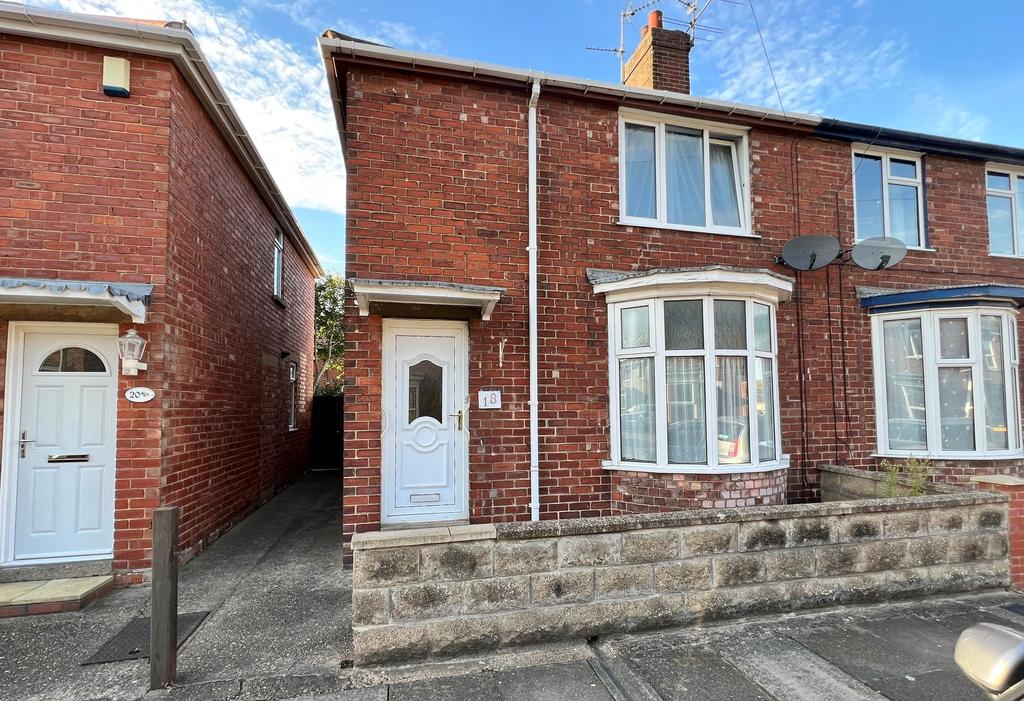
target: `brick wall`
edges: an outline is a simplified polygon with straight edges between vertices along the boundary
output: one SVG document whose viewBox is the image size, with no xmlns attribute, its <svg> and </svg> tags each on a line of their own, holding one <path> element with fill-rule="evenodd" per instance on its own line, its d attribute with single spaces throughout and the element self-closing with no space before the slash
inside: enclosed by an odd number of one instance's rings
<svg viewBox="0 0 1024 701">
<path fill-rule="evenodd" d="M 689 33 L 677 30 L 669 30 L 662 27 L 648 25 L 642 29 L 640 43 L 624 66 L 624 83 L 631 86 L 689 94 L 691 85 L 689 53 L 693 43 Z"/>
<path fill-rule="evenodd" d="M 692 511 L 551 522 L 468 526 L 362 534 L 353 539 L 353 631 L 356 664 L 482 653 L 494 648 L 669 626 L 696 625 L 723 618 L 1002 587 L 1008 582 L 1006 497 L 977 491 L 951 494 L 859 502 Z"/>
<path fill-rule="evenodd" d="M 880 274 L 845 265 L 798 275 L 774 263 L 784 243 L 798 234 L 837 233 L 846 249 L 854 243 L 851 145 L 705 111 L 664 107 L 674 114 L 749 126 L 754 239 L 618 224 L 618 102 L 583 99 L 548 89 L 540 95 L 538 120 L 540 477 L 542 518 L 562 518 L 605 514 L 613 511 L 611 477 L 600 465 L 609 455 L 607 313 L 604 298 L 593 293 L 585 268 L 636 270 L 717 264 L 768 269 L 797 277 L 794 299 L 777 308 L 782 446 L 792 459 L 786 498 L 794 502 L 818 499 L 817 466 L 826 462 L 875 467 L 875 414 L 869 319 L 856 301 L 855 286 L 907 287 L 922 284 L 1022 283 L 1024 276 L 1017 260 L 989 257 L 983 163 L 938 156 L 925 157 L 928 251 L 911 251 L 898 267 Z M 470 413 L 471 516 L 473 521 L 528 519 L 526 240 L 526 112 L 529 90 L 354 65 L 349 70 L 346 95 L 349 202 L 347 263 L 350 277 L 445 280 L 507 287 L 491 321 L 470 323 L 470 389 L 501 389 L 505 405 L 501 411 Z M 350 304 L 346 402 L 346 485 L 357 501 L 346 505 L 345 534 L 378 528 L 380 456 L 380 318 L 360 318 Z M 1013 460 L 1004 469 L 1020 469 Z"/>
<path fill-rule="evenodd" d="M 149 562 L 151 509 L 164 501 L 182 505 L 182 545 L 196 551 L 297 475 L 304 463 L 309 421 L 308 410 L 301 411 L 298 432 L 287 432 L 287 368 L 279 355 L 286 349 L 299 364 L 300 407 L 308 408 L 312 369 L 312 278 L 289 243 L 285 253 L 285 308 L 270 300 L 274 220 L 173 64 L 148 57 L 0 34 L 0 275 L 148 283 L 155 286 L 146 325 L 120 324 L 121 334 L 134 325 L 149 342 L 146 352 L 147 372 L 119 380 L 114 566 L 124 582 L 139 581 Z M 102 56 L 121 55 L 132 61 L 132 96 L 122 99 L 102 95 Z M 141 382 L 157 391 L 156 401 L 131 405 L 122 391 Z M 8 322 L 0 320 L 0 364 L 6 356 Z"/>
<path fill-rule="evenodd" d="M 786 502 L 786 475 L 784 470 L 727 474 L 680 474 L 637 472 L 616 470 L 611 474 L 612 508 L 621 513 L 639 513 L 673 511 L 691 508 L 720 508 L 780 504 Z"/>
<path fill-rule="evenodd" d="M 177 72 L 171 80 L 171 116 L 168 284 L 167 383 L 165 387 L 162 451 L 165 503 L 181 506 L 181 546 L 194 554 L 304 472 L 308 451 L 312 386 L 313 278 L 287 238 L 284 261 L 283 305 L 273 300 L 273 260 L 275 221 L 185 81 Z M 289 431 L 289 363 L 298 363 L 299 430 Z"/>
</svg>

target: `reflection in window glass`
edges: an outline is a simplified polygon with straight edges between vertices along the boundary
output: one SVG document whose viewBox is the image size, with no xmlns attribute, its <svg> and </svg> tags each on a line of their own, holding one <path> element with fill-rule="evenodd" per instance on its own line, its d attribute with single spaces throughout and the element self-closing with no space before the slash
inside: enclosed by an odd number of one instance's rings
<svg viewBox="0 0 1024 701">
<path fill-rule="evenodd" d="M 665 131 L 668 221 L 672 223 L 699 226 L 705 226 L 703 136 L 700 134 L 668 126 Z"/>
<path fill-rule="evenodd" d="M 983 375 L 986 427 L 986 448 L 990 450 L 1000 450 L 1009 448 L 1009 432 L 1008 428 L 1005 384 L 1004 355 L 1001 318 L 997 316 L 981 316 L 981 327 Z"/>
<path fill-rule="evenodd" d="M 987 185 L 988 189 L 1009 190 L 1011 189 L 1011 180 L 1010 175 L 1001 173 L 991 172 L 987 172 Z"/>
<path fill-rule="evenodd" d="M 940 348 L 940 358 L 945 359 L 961 359 L 969 357 L 968 322 L 966 318 L 942 318 L 939 322 Z"/>
<path fill-rule="evenodd" d="M 765 358 L 755 358 L 755 406 L 757 422 L 758 442 L 758 455 L 760 461 L 770 461 L 775 459 L 776 455 L 774 416 L 774 382 L 772 360 Z"/>
<path fill-rule="evenodd" d="M 754 302 L 753 309 L 754 341 L 754 350 L 762 352 L 772 352 L 772 340 L 771 311 L 769 306 Z"/>
<path fill-rule="evenodd" d="M 702 300 L 687 300 L 685 301 L 668 301 L 664 302 L 665 328 L 665 344 L 667 350 L 698 350 L 704 347 L 703 329 Z"/>
<path fill-rule="evenodd" d="M 889 226 L 889 236 L 900 240 L 909 246 L 919 246 L 918 190 L 916 186 L 912 186 L 900 184 L 889 184 L 889 213 L 890 217 Z"/>
<path fill-rule="evenodd" d="M 714 311 L 715 347 L 720 350 L 742 350 L 746 348 L 746 323 L 745 302 L 730 300 L 714 300 Z"/>
<path fill-rule="evenodd" d="M 408 421 L 410 423 L 423 416 L 435 419 L 438 423 L 442 423 L 443 385 L 443 369 L 438 365 L 428 360 L 422 360 L 409 368 L 409 398 Z"/>
<path fill-rule="evenodd" d="M 656 218 L 655 195 L 655 127 L 633 124 L 626 124 L 625 176 L 626 214 L 631 217 Z"/>
<path fill-rule="evenodd" d="M 39 372 L 47 372 L 106 373 L 106 367 L 102 359 L 90 350 L 78 347 L 67 347 L 53 352 L 44 359 L 39 368 Z"/>
<path fill-rule="evenodd" d="M 678 464 L 703 464 L 707 462 L 704 379 L 704 362 L 702 357 L 668 357 L 666 361 L 668 440 L 668 462 Z"/>
<path fill-rule="evenodd" d="M 740 221 L 738 197 L 735 186 L 736 182 L 732 147 L 725 144 L 713 144 L 709 146 L 710 163 L 711 199 L 713 223 L 717 226 L 740 227 Z"/>
<path fill-rule="evenodd" d="M 915 162 L 892 158 L 890 161 L 890 176 L 895 177 L 913 179 L 917 179 L 917 167 Z"/>
<path fill-rule="evenodd" d="M 898 450 L 925 450 L 927 446 L 921 319 L 902 319 L 883 322 L 883 330 L 889 447 Z"/>
<path fill-rule="evenodd" d="M 625 349 L 650 347 L 651 343 L 648 306 L 621 309 L 621 347 Z"/>
<path fill-rule="evenodd" d="M 718 407 L 718 454 L 720 464 L 741 464 L 749 461 L 749 439 L 747 377 L 747 361 L 746 357 L 726 356 L 717 356 L 716 361 L 716 376 Z"/>
<path fill-rule="evenodd" d="M 862 155 L 858 154 L 855 158 L 855 187 L 856 195 L 855 210 L 857 237 L 862 239 L 884 235 L 882 185 L 882 159 L 878 157 Z"/>
<path fill-rule="evenodd" d="M 990 244 L 990 252 L 995 254 L 1014 255 L 1014 240 L 1012 214 L 1012 199 L 1008 197 L 988 195 L 987 202 Z"/>
<path fill-rule="evenodd" d="M 624 359 L 620 360 L 619 371 L 620 449 L 622 460 L 627 461 L 655 462 L 656 458 L 653 357 Z"/>
<path fill-rule="evenodd" d="M 975 445 L 974 426 L 974 411 L 972 377 L 972 370 L 968 367 L 939 367 L 938 372 L 941 430 L 941 444 L 943 450 L 960 451 L 974 450 Z"/>
</svg>

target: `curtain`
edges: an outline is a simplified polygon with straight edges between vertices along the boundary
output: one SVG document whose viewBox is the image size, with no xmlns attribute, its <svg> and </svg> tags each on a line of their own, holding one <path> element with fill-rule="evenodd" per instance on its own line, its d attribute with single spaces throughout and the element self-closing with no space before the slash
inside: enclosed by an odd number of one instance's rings
<svg viewBox="0 0 1024 701">
<path fill-rule="evenodd" d="M 1004 353 L 1002 337 L 1002 319 L 997 316 L 981 316 L 983 393 L 985 402 L 986 432 L 986 450 L 1003 450 L 1009 448 L 1009 439 L 1005 385 Z"/>
<path fill-rule="evenodd" d="M 727 356 L 717 356 L 716 361 L 716 375 L 718 406 L 718 445 L 719 463 L 724 464 L 740 464 L 749 462 L 748 400 L 747 387 L 747 362 L 745 357 Z"/>
<path fill-rule="evenodd" d="M 903 319 L 883 322 L 883 337 L 889 448 L 901 450 L 927 450 L 927 444 L 921 324 L 920 319 Z"/>
<path fill-rule="evenodd" d="M 703 464 L 707 462 L 704 378 L 704 362 L 702 357 L 668 357 L 666 361 L 666 373 L 668 408 L 668 459 L 670 463 L 683 464 Z"/>
<path fill-rule="evenodd" d="M 626 184 L 626 215 L 631 217 L 656 218 L 655 191 L 655 127 L 626 123 Z"/>
<path fill-rule="evenodd" d="M 702 135 L 675 128 L 669 127 L 665 131 L 668 221 L 671 223 L 698 226 L 705 226 L 703 141 Z"/>
<path fill-rule="evenodd" d="M 656 461 L 654 391 L 654 366 L 652 357 L 623 359 L 619 361 L 619 385 L 620 451 L 622 460 L 652 462 Z"/>
<path fill-rule="evenodd" d="M 709 149 L 710 157 L 710 178 L 712 213 L 713 223 L 718 226 L 739 227 L 740 221 L 735 172 L 732 147 L 722 144 L 711 144 Z"/>
<path fill-rule="evenodd" d="M 921 246 L 918 213 L 918 190 L 917 186 L 898 184 L 889 184 L 889 191 L 890 236 L 900 240 L 909 246 Z"/>
</svg>

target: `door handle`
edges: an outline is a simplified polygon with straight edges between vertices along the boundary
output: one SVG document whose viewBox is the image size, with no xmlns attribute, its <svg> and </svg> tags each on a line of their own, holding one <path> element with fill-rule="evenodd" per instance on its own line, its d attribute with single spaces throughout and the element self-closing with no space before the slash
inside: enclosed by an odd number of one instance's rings
<svg viewBox="0 0 1024 701">
<path fill-rule="evenodd" d="M 457 430 L 462 432 L 463 426 L 463 411 L 461 410 L 454 414 L 450 414 L 451 417 L 457 417 Z"/>
<path fill-rule="evenodd" d="M 27 431 L 22 431 L 21 436 L 19 440 L 19 450 L 21 459 L 26 457 L 25 446 L 29 443 L 36 442 L 35 440 L 27 439 Z"/>
</svg>

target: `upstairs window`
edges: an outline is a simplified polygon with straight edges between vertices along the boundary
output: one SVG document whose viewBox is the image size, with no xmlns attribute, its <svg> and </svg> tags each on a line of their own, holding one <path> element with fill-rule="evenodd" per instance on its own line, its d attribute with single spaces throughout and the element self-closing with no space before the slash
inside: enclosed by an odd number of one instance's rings
<svg viewBox="0 0 1024 701">
<path fill-rule="evenodd" d="M 683 120 L 661 119 L 647 115 L 626 113 L 620 123 L 620 210 L 622 223 L 729 234 L 749 235 L 748 215 L 746 134 L 744 130 Z"/>
<path fill-rule="evenodd" d="M 887 236 L 898 239 L 911 248 L 926 248 L 924 229 L 924 205 L 922 180 L 922 163 L 919 155 L 899 152 L 881 152 L 874 148 L 854 151 L 854 187 L 856 240 Z"/>
<path fill-rule="evenodd" d="M 1024 173 L 996 167 L 986 171 L 987 203 L 990 253 L 995 255 L 1024 257 L 1024 233 L 1021 218 L 1024 213 Z"/>
<path fill-rule="evenodd" d="M 278 299 L 282 299 L 283 278 L 284 235 L 282 231 L 278 229 L 275 234 L 273 265 L 273 296 Z"/>
<path fill-rule="evenodd" d="M 948 308 L 884 314 L 873 317 L 879 452 L 885 455 L 935 457 L 1002 457 L 1020 453 L 1018 392 L 1019 378 L 1015 312 L 999 307 L 975 307 L 962 309 Z"/>
</svg>

